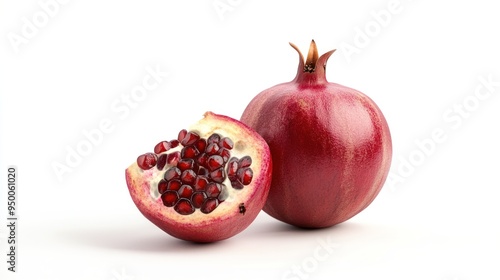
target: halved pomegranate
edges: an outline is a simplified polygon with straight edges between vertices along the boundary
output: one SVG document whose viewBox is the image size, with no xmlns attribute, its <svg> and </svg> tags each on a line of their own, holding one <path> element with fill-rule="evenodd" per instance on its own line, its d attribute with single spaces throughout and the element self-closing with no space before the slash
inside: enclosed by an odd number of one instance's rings
<svg viewBox="0 0 500 280">
<path fill-rule="evenodd" d="M 160 142 L 149 152 L 139 156 L 135 162 L 126 169 L 126 180 L 132 199 L 143 215 L 160 228 L 169 234 L 180 239 L 198 242 L 211 242 L 226 239 L 244 230 L 256 217 L 264 205 L 267 198 L 271 181 L 272 165 L 269 148 L 262 137 L 243 123 L 228 117 L 207 112 L 202 119 L 188 130 L 182 129 L 174 140 Z"/>
</svg>

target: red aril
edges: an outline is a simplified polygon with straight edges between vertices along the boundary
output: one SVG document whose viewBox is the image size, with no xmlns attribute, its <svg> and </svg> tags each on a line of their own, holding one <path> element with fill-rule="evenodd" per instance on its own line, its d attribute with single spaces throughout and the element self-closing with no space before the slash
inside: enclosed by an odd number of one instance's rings
<svg viewBox="0 0 500 280">
<path fill-rule="evenodd" d="M 258 94 L 249 104 L 242 115 L 241 120 L 257 131 L 269 144 L 273 160 L 273 175 L 270 193 L 263 210 L 272 216 L 284 222 L 301 227 L 312 228 L 319 228 L 331 226 L 347 220 L 366 208 L 374 199 L 379 192 L 388 174 L 392 155 L 391 137 L 387 123 L 381 111 L 371 99 L 357 90 L 327 81 L 325 76 L 326 62 L 334 50 L 318 56 L 316 45 L 312 40 L 306 62 L 296 46 L 291 45 L 299 54 L 299 64 L 297 74 L 293 81 L 276 85 Z M 240 170 L 236 176 L 244 178 L 249 174 Z"/>
<path fill-rule="evenodd" d="M 207 112 L 202 119 L 188 130 L 181 130 L 175 140 L 159 142 L 156 146 L 152 146 L 154 152 L 149 152 L 139 156 L 126 170 L 126 180 L 132 199 L 142 214 L 161 229 L 173 236 L 185 240 L 200 242 L 210 242 L 226 239 L 242 231 L 254 220 L 266 201 L 271 181 L 272 163 L 268 146 L 262 137 L 243 123 L 228 117 Z M 238 162 L 245 161 L 243 165 Z"/>
</svg>

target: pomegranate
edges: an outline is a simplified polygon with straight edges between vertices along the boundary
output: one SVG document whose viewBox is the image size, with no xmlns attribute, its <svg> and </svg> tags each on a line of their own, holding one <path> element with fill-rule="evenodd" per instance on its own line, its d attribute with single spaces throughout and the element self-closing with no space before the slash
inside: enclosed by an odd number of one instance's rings
<svg viewBox="0 0 500 280">
<path fill-rule="evenodd" d="M 326 80 L 325 73 L 327 60 L 335 50 L 330 51 L 318 57 L 317 47 L 313 39 L 306 61 L 296 45 L 290 44 L 299 53 L 299 64 L 297 74 L 293 81 L 276 85 L 258 94 L 248 105 L 242 115 L 241 120 L 257 131 L 269 144 L 273 160 L 272 184 L 267 202 L 263 210 L 276 219 L 299 227 L 310 228 L 319 228 L 328 227 L 346 221 L 367 207 L 374 199 L 379 192 L 388 174 L 392 155 L 392 142 L 387 122 L 378 106 L 368 97 L 359 91 Z"/>
<path fill-rule="evenodd" d="M 256 217 L 264 205 L 268 194 L 271 181 L 272 164 L 269 147 L 261 136 L 244 124 L 229 117 L 207 112 L 202 119 L 187 130 L 183 129 L 179 133 L 177 139 L 159 142 L 152 151 L 141 155 L 126 170 L 126 181 L 133 201 L 143 215 L 157 226 L 169 234 L 180 239 L 197 242 L 211 242 L 226 239 L 244 230 Z"/>
</svg>

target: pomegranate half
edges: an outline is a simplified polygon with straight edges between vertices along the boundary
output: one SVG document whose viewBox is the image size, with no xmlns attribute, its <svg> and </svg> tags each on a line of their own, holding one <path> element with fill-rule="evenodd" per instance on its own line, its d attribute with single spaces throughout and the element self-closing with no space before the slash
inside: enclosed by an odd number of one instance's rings
<svg viewBox="0 0 500 280">
<path fill-rule="evenodd" d="M 136 161 L 126 169 L 126 180 L 131 197 L 142 214 L 157 226 L 169 234 L 180 239 L 197 242 L 211 242 L 229 238 L 247 228 L 261 210 L 267 198 L 271 181 L 272 164 L 269 147 L 260 135 L 241 122 L 228 117 L 207 112 L 202 119 L 188 130 L 182 129 L 175 140 L 159 142 L 152 151 L 139 156 Z"/>
<path fill-rule="evenodd" d="M 319 56 L 314 40 L 312 40 L 306 62 L 296 45 L 290 44 L 299 53 L 299 64 L 297 74 L 293 81 L 276 85 L 258 94 L 248 105 L 242 115 L 241 120 L 257 131 L 269 144 L 273 160 L 273 172 L 270 193 L 263 210 L 276 219 L 299 227 L 312 228 L 321 228 L 331 226 L 347 220 L 366 208 L 374 199 L 379 192 L 388 174 L 392 155 L 392 144 L 388 125 L 381 111 L 371 99 L 357 90 L 327 81 L 325 76 L 326 62 L 334 50 Z"/>
</svg>

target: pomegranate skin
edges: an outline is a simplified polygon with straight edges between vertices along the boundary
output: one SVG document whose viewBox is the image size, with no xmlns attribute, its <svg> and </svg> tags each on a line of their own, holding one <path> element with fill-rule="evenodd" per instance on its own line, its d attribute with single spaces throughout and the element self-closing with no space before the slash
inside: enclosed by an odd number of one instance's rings
<svg viewBox="0 0 500 280">
<path fill-rule="evenodd" d="M 293 45 L 300 57 L 297 76 L 293 81 L 277 85 L 261 92 L 252 100 L 242 114 L 241 121 L 256 130 L 266 141 L 270 148 L 273 161 L 272 183 L 268 199 L 263 210 L 272 217 L 295 226 L 307 228 L 324 228 L 346 221 L 367 207 L 375 198 L 381 189 L 387 177 L 392 157 L 392 143 L 388 125 L 380 109 L 370 98 L 357 90 L 334 83 L 327 82 L 325 75 L 326 61 L 333 51 L 327 53 L 318 58 L 316 47 L 313 40 L 305 66 L 301 52 Z"/>
</svg>

